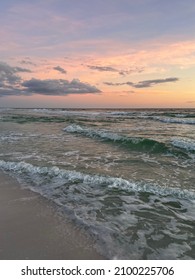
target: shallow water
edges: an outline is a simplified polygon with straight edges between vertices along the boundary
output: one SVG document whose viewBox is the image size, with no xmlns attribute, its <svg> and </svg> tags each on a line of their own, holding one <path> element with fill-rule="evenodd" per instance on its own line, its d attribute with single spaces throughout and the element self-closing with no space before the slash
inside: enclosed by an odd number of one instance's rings
<svg viewBox="0 0 195 280">
<path fill-rule="evenodd" d="M 195 259 L 195 130 L 195 110 L 186 109 L 168 110 L 109 110 L 27 109 L 17 109 L 4 110 L 0 109 L 0 168 L 14 176 L 25 186 L 39 193 L 58 204 L 80 227 L 84 227 L 98 239 L 97 249 L 108 258 L 129 259 Z"/>
</svg>

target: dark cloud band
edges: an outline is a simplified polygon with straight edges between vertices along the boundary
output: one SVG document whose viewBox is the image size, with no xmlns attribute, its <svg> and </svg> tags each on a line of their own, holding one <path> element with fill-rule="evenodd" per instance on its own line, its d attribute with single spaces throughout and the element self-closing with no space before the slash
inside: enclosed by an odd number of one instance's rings
<svg viewBox="0 0 195 280">
<path fill-rule="evenodd" d="M 120 72 L 118 70 L 112 67 L 106 66 L 93 66 L 87 65 L 87 67 L 93 70 L 96 70 L 102 72 Z"/>
<path fill-rule="evenodd" d="M 75 79 L 71 81 L 69 81 L 61 79 L 57 80 L 58 79 L 50 79 L 44 80 L 34 79 L 33 77 L 33 79 L 23 82 L 22 85 L 25 89 L 27 91 L 31 93 L 37 94 L 52 95 L 62 95 L 75 94 L 96 93 L 100 93 L 101 91 L 97 88 L 87 83 L 80 82 L 79 80 Z"/>
<path fill-rule="evenodd" d="M 115 68 L 108 66 L 96 66 L 88 65 L 86 66 L 92 70 L 96 70 L 102 72 L 117 72 L 118 74 L 123 76 L 128 75 L 134 73 L 140 73 L 144 71 L 144 68 L 142 67 L 131 67 L 127 70 L 119 70 Z"/>
<path fill-rule="evenodd" d="M 66 70 L 59 66 L 54 67 L 53 69 L 58 71 L 59 72 L 63 74 L 66 74 L 68 72 Z"/>
<path fill-rule="evenodd" d="M 21 77 L 17 74 L 20 72 L 32 72 L 29 70 L 24 68 L 18 67 L 12 67 L 5 63 L 0 63 L 0 97 L 14 95 L 18 96 L 19 95 L 29 95 L 36 94 L 49 95 L 58 96 L 56 95 L 65 96 L 71 94 L 85 94 L 90 93 L 94 94 L 102 92 L 96 87 L 87 83 L 82 82 L 78 79 L 74 79 L 70 81 L 62 79 L 48 79 L 42 80 L 33 78 L 29 80 L 23 81 Z M 56 71 L 57 70 L 64 73 L 65 70 L 62 71 L 61 67 L 57 67 Z"/>
<path fill-rule="evenodd" d="M 155 85 L 164 83 L 175 82 L 179 81 L 179 79 L 175 77 L 169 77 L 171 78 L 161 79 L 148 80 L 137 82 L 139 83 L 127 82 L 119 83 L 105 82 L 104 84 L 111 86 L 116 86 L 127 85 L 131 86 L 135 88 L 147 88 Z"/>
<path fill-rule="evenodd" d="M 4 88 L 6 89 L 14 85 L 16 85 L 20 83 L 21 81 L 21 77 L 17 74 L 20 72 L 25 72 L 30 73 L 32 72 L 28 69 L 20 67 L 12 67 L 7 64 L 3 62 L 0 62 L 0 87 L 1 89 Z"/>
</svg>

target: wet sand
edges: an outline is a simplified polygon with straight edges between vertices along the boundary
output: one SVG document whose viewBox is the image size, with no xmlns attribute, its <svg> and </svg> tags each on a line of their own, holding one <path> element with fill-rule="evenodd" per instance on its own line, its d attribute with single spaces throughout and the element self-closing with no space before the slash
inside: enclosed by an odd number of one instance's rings
<svg viewBox="0 0 195 280">
<path fill-rule="evenodd" d="M 104 259 L 95 249 L 96 244 L 95 240 L 84 231 L 59 212 L 56 205 L 37 194 L 27 189 L 22 189 L 18 182 L 11 177 L 1 172 L 0 173 L 0 260 L 21 260 L 25 259 L 44 260 L 56 260 L 57 259 L 61 260 L 65 259 L 68 260 L 94 259 L 92 260 Z"/>
</svg>

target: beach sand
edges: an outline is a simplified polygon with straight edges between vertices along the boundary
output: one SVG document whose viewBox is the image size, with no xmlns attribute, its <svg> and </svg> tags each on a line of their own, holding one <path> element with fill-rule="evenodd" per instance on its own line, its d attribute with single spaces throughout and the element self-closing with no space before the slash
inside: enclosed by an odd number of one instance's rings
<svg viewBox="0 0 195 280">
<path fill-rule="evenodd" d="M 92 260 L 104 259 L 95 249 L 96 241 L 84 231 L 59 212 L 57 206 L 53 203 L 42 197 L 38 194 L 26 189 L 21 188 L 18 182 L 6 174 L 0 172 L 0 260 L 23 260 L 27 259 L 42 260 L 54 260 L 58 259 L 61 260 L 65 259 L 68 260 L 94 259 Z"/>
</svg>

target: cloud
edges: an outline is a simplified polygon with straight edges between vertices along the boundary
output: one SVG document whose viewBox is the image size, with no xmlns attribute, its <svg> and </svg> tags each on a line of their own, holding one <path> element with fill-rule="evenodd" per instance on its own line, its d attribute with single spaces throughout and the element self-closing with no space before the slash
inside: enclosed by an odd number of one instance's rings
<svg viewBox="0 0 195 280">
<path fill-rule="evenodd" d="M 123 76 L 135 73 L 142 73 L 144 71 L 144 67 L 132 67 L 127 70 L 123 70 L 119 71 L 119 74 Z"/>
<path fill-rule="evenodd" d="M 137 83 L 130 82 L 116 83 L 108 82 L 104 82 L 104 84 L 111 86 L 116 86 L 127 85 L 131 86 L 135 88 L 146 88 L 159 84 L 171 82 L 175 82 L 179 81 L 179 79 L 175 77 L 169 77 L 171 78 L 159 79 L 149 80 L 141 81 Z"/>
<path fill-rule="evenodd" d="M 16 74 L 20 72 L 25 72 L 29 73 L 32 72 L 28 69 L 19 67 L 14 67 L 10 66 L 7 64 L 3 62 L 0 62 L 0 81 L 1 87 L 8 87 L 8 86 L 16 84 L 20 82 L 21 80 L 21 78 Z"/>
<path fill-rule="evenodd" d="M 107 72 L 120 72 L 118 70 L 112 67 L 108 66 L 95 66 L 87 65 L 87 67 L 93 70 L 101 71 L 102 72 L 106 71 Z"/>
<path fill-rule="evenodd" d="M 63 74 L 66 74 L 68 72 L 66 70 L 59 66 L 54 67 L 53 69 L 58 71 Z"/>
<path fill-rule="evenodd" d="M 109 86 L 118 86 L 125 85 L 134 86 L 134 83 L 130 82 L 114 83 L 110 82 L 105 82 L 103 83 Z"/>
<path fill-rule="evenodd" d="M 13 74 L 19 72 L 29 72 L 30 74 L 31 70 L 24 68 L 18 67 L 14 67 L 10 66 L 6 63 L 2 62 L 0 62 L 0 73 L 11 73 Z"/>
<path fill-rule="evenodd" d="M 17 73 L 24 72 L 32 72 L 25 68 L 8 66 L 9 65 L 0 61 L 0 97 L 5 96 L 16 95 L 30 95 L 34 94 L 53 95 L 58 96 L 56 95 L 64 96 L 70 94 L 77 94 L 98 93 L 102 92 L 96 87 L 87 83 L 82 82 L 78 79 L 74 79 L 70 81 L 62 79 L 46 79 L 44 80 L 32 78 L 24 81 Z M 61 66 L 60 69 L 61 72 Z M 59 72 L 59 67 L 58 70 Z"/>
<path fill-rule="evenodd" d="M 133 87 L 138 88 L 145 88 L 150 87 L 155 85 L 164 83 L 173 82 L 179 81 L 179 79 L 174 77 L 172 78 L 161 79 L 147 80 L 143 81 L 136 83 L 138 84 L 133 84 Z"/>
<path fill-rule="evenodd" d="M 75 79 L 71 81 L 69 81 L 61 79 L 48 79 L 44 80 L 34 79 L 33 77 L 33 79 L 23 82 L 22 85 L 25 89 L 28 92 L 33 94 L 54 95 L 62 95 L 60 96 L 71 94 L 77 94 L 96 93 L 100 93 L 101 91 L 97 88 L 87 83 L 80 82 L 79 80 Z"/>
<path fill-rule="evenodd" d="M 19 96 L 23 95 L 24 97 L 24 95 L 26 96 L 33 95 L 19 88 L 13 87 L 1 88 L 1 85 L 0 87 L 0 97 L 15 96 Z"/>
<path fill-rule="evenodd" d="M 20 72 L 24 72 L 31 73 L 32 71 L 28 69 L 19 67 L 13 67 L 13 70 L 15 73 Z"/>
<path fill-rule="evenodd" d="M 37 65 L 29 60 L 25 59 L 23 61 L 22 59 L 19 63 L 21 64 L 28 65 L 36 66 Z"/>
<path fill-rule="evenodd" d="M 132 67 L 127 70 L 121 70 L 108 66 L 97 66 L 87 65 L 87 67 L 93 70 L 96 70 L 102 72 L 117 72 L 118 74 L 123 76 L 134 73 L 140 73 L 144 71 L 144 68 L 142 67 Z"/>
</svg>

